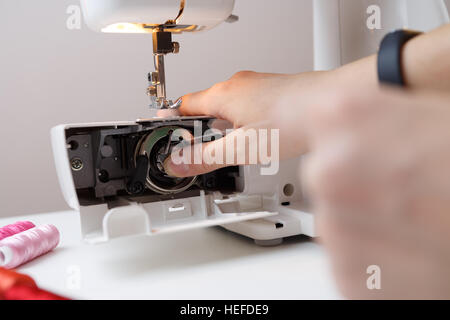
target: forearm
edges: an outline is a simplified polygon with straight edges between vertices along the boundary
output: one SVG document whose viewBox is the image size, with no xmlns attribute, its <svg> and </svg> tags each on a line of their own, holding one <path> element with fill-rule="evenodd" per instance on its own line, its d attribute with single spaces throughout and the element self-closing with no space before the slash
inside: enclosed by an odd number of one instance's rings
<svg viewBox="0 0 450 320">
<path fill-rule="evenodd" d="M 402 66 L 405 82 L 408 87 L 414 89 L 431 89 L 445 91 L 450 91 L 450 23 L 444 26 L 425 34 L 419 36 L 409 41 L 403 48 Z M 340 83 L 361 83 L 368 87 L 373 87 L 378 84 L 377 67 L 377 56 L 373 55 L 346 65 L 331 72 L 334 79 Z"/>
<path fill-rule="evenodd" d="M 446 25 L 426 34 L 414 38 L 405 45 L 403 53 L 403 69 L 405 81 L 408 86 L 412 88 L 434 89 L 446 91 L 450 91 L 450 24 Z"/>
</svg>

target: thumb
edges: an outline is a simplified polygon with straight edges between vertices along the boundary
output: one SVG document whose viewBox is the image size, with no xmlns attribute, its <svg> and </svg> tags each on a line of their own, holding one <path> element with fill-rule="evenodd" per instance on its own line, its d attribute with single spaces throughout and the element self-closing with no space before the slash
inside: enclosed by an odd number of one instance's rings
<svg viewBox="0 0 450 320">
<path fill-rule="evenodd" d="M 234 160 L 227 163 L 224 153 L 225 138 L 221 138 L 221 139 L 205 143 L 194 143 L 194 145 L 185 147 L 181 149 L 175 150 L 172 153 L 164 162 L 164 170 L 169 176 L 178 177 L 187 177 L 199 175 L 214 171 L 224 167 L 234 165 Z"/>
<path fill-rule="evenodd" d="M 189 177 L 203 174 L 217 170 L 224 167 L 230 166 L 229 164 L 221 163 L 223 164 L 213 163 L 209 164 L 202 161 L 200 164 L 176 163 L 169 157 L 164 161 L 164 169 L 169 176 L 176 177 Z"/>
<path fill-rule="evenodd" d="M 164 169 L 168 175 L 178 177 L 185 177 L 203 174 L 222 168 L 230 166 L 265 163 L 279 160 L 279 150 L 271 150 L 271 142 L 267 140 L 266 135 L 262 138 L 258 136 L 258 131 L 253 128 L 246 129 L 240 128 L 233 131 L 224 137 L 217 140 L 205 143 L 196 143 L 173 152 L 164 162 Z M 264 144 L 264 149 L 271 151 L 271 154 L 261 154 L 259 149 Z M 274 145 L 278 146 L 278 140 Z"/>
</svg>

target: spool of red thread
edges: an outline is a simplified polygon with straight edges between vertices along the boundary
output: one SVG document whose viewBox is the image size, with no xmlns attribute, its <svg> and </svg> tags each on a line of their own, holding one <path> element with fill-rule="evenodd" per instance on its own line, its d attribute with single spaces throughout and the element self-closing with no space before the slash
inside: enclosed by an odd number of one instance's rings
<svg viewBox="0 0 450 320">
<path fill-rule="evenodd" d="M 30 277 L 16 272 L 12 270 L 8 270 L 0 267 L 0 300 L 68 300 L 67 298 L 57 295 L 42 289 L 38 288 L 34 280 Z"/>
<path fill-rule="evenodd" d="M 69 299 L 38 288 L 34 288 L 29 286 L 23 285 L 18 285 L 20 286 L 15 286 L 11 288 L 4 294 L 5 300 L 69 300 Z"/>
<path fill-rule="evenodd" d="M 0 267 L 0 299 L 4 299 L 4 294 L 13 287 L 18 286 L 27 286 L 31 288 L 37 288 L 35 281 L 30 277 L 26 275 L 20 274 L 12 270 L 5 269 Z"/>
</svg>

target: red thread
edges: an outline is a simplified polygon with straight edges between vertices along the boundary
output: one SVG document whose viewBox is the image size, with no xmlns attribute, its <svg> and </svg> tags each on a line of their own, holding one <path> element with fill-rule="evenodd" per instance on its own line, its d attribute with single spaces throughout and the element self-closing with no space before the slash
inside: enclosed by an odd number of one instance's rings
<svg viewBox="0 0 450 320">
<path fill-rule="evenodd" d="M 16 272 L 12 270 L 8 270 L 0 267 L 0 300 L 3 297 L 4 293 L 8 291 L 11 287 L 17 286 L 26 285 L 30 287 L 38 287 L 34 281 L 31 277 Z"/>
<path fill-rule="evenodd" d="M 0 300 L 69 300 L 69 299 L 38 288 L 34 280 L 30 277 L 26 275 L 18 273 L 12 270 L 8 270 L 0 267 Z"/>
<path fill-rule="evenodd" d="M 38 288 L 34 288 L 29 286 L 23 285 L 19 285 L 11 288 L 4 294 L 5 300 L 69 300 L 69 299 L 52 293 Z"/>
</svg>

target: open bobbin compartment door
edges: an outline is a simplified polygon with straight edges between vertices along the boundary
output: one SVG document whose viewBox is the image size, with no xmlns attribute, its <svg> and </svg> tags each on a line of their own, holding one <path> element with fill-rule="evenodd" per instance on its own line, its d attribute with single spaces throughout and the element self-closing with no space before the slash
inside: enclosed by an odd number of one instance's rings
<svg viewBox="0 0 450 320">
<path fill-rule="evenodd" d="M 109 209 L 107 204 L 89 206 L 80 208 L 81 227 L 84 240 L 90 243 L 104 242 L 114 238 L 136 235 L 145 235 L 149 236 L 198 228 L 222 225 L 272 216 L 277 214 L 276 212 L 260 211 L 262 200 L 259 196 L 246 197 L 234 196 L 223 196 L 218 193 L 207 195 L 201 190 L 200 196 L 159 202 L 143 203 L 130 203 Z"/>
<path fill-rule="evenodd" d="M 163 176 L 158 180 L 147 181 L 147 187 L 139 192 L 133 193 L 137 188 L 129 188 L 130 181 L 140 180 L 133 177 L 138 170 L 136 158 L 144 147 L 151 164 L 154 150 L 160 150 L 159 144 L 166 145 L 164 139 L 169 132 L 168 128 L 181 128 L 185 130 L 193 130 L 194 122 L 200 122 L 203 132 L 208 128 L 210 118 L 197 118 L 181 117 L 168 120 L 162 119 L 154 119 L 144 122 L 122 122 L 61 125 L 52 129 L 52 143 L 58 176 L 63 194 L 68 204 L 80 213 L 82 234 L 84 240 L 90 243 L 98 243 L 125 236 L 142 235 L 151 236 L 190 229 L 229 224 L 273 216 L 278 212 L 268 210 L 264 203 L 264 196 L 260 194 L 244 195 L 238 187 L 244 185 L 242 167 L 232 167 L 199 176 L 193 181 L 177 181 L 182 187 L 178 193 L 157 194 L 158 188 L 168 187 L 175 188 L 171 184 L 154 186 L 165 181 Z M 151 173 L 156 167 L 146 169 L 150 178 L 159 176 Z"/>
</svg>

